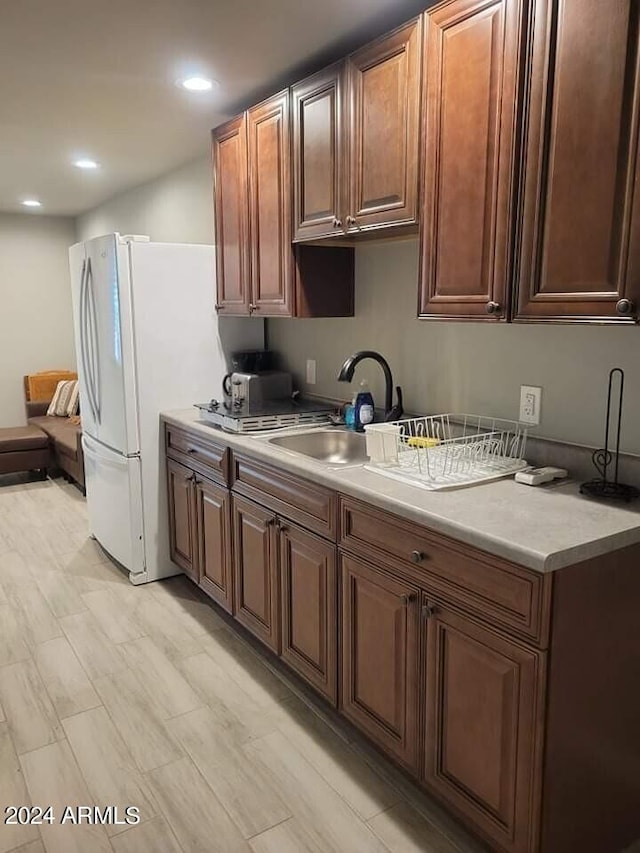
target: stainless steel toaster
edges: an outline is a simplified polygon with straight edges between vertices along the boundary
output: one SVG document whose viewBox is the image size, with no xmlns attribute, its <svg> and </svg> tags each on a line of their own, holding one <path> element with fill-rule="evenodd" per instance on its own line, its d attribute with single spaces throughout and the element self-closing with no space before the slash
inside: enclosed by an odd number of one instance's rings
<svg viewBox="0 0 640 853">
<path fill-rule="evenodd" d="M 231 376 L 231 397 L 234 407 L 242 406 L 253 407 L 267 400 L 287 399 L 291 397 L 293 388 L 291 374 L 283 371 L 267 371 L 259 373 L 244 373 L 234 372 Z"/>
</svg>

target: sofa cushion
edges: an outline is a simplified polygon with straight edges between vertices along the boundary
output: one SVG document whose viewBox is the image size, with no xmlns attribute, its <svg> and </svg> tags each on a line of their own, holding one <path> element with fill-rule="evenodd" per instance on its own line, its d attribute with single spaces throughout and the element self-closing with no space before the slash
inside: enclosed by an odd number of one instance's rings
<svg viewBox="0 0 640 853">
<path fill-rule="evenodd" d="M 48 435 L 42 430 L 34 425 L 12 428 L 0 428 L 0 453 L 34 450 L 47 447 L 49 440 Z"/>
<path fill-rule="evenodd" d="M 81 432 L 81 427 L 72 423 L 68 418 L 55 417 L 51 416 L 41 416 L 30 419 L 30 423 L 39 427 L 50 436 L 55 444 L 57 452 L 61 453 L 75 460 L 78 460 L 78 451 L 79 435 Z"/>
</svg>

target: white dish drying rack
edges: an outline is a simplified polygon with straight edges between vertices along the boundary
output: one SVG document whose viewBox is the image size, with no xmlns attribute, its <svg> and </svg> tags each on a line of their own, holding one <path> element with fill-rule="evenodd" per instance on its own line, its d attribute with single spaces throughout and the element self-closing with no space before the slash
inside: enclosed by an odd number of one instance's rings
<svg viewBox="0 0 640 853">
<path fill-rule="evenodd" d="M 389 423 L 366 425 L 367 453 L 371 460 L 365 467 L 382 475 L 431 490 L 451 489 L 484 482 L 512 475 L 528 466 L 524 458 L 528 427 L 520 422 L 477 415 L 461 414 L 444 414 L 440 415 L 407 419 Z"/>
</svg>

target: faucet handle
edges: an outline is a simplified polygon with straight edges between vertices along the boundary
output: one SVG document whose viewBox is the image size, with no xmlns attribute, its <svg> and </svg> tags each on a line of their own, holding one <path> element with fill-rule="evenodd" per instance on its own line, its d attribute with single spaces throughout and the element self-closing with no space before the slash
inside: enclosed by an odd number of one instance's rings
<svg viewBox="0 0 640 853">
<path fill-rule="evenodd" d="M 399 420 L 401 419 L 404 413 L 403 408 L 403 395 L 401 386 L 396 386 L 396 404 L 392 407 L 390 411 L 385 413 L 385 422 L 389 422 Z"/>
</svg>

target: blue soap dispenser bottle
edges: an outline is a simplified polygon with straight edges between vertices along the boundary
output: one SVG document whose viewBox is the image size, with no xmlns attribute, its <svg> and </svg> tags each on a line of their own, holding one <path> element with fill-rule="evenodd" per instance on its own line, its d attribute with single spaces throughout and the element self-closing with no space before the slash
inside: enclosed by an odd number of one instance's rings
<svg viewBox="0 0 640 853">
<path fill-rule="evenodd" d="M 355 422 L 356 430 L 361 432 L 364 431 L 364 426 L 373 422 L 374 416 L 374 402 L 366 379 L 362 379 L 355 402 Z"/>
</svg>

